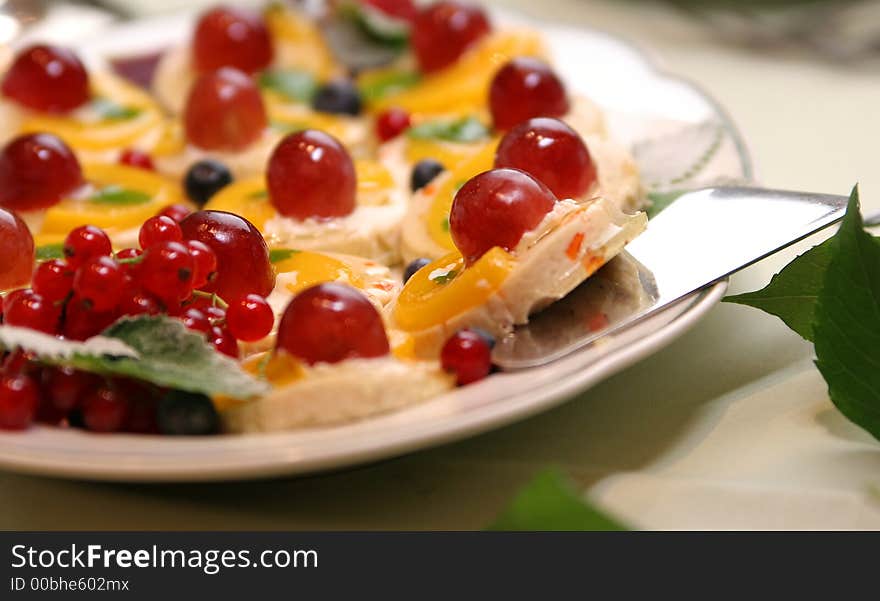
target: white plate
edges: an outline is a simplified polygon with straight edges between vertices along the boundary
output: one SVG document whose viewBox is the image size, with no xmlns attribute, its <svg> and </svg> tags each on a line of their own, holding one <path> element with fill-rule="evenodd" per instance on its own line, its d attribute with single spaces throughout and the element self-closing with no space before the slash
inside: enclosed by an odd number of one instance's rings
<svg viewBox="0 0 880 601">
<path fill-rule="evenodd" d="M 478 434 L 551 408 L 665 346 L 695 324 L 725 293 L 726 281 L 692 295 L 629 332 L 599 353 L 589 348 L 543 367 L 512 373 L 503 373 L 406 410 L 347 425 L 287 433 L 199 438 L 91 434 L 84 431 L 37 427 L 23 433 L 0 433 L 0 466 L 12 470 L 73 478 L 133 481 L 192 481 L 240 479 L 305 473 L 343 467 L 385 458 Z M 751 163 L 740 136 L 719 105 L 690 83 L 662 72 L 634 47 L 601 32 L 541 24 L 557 64 L 570 89 L 591 96 L 607 110 L 613 137 L 632 145 L 648 184 L 656 191 L 728 181 L 750 181 Z M 92 58 L 145 52 L 186 37 L 189 25 L 185 16 L 144 21 L 120 27 L 81 47 Z M 509 14 L 496 16 L 499 21 L 518 21 Z"/>
</svg>

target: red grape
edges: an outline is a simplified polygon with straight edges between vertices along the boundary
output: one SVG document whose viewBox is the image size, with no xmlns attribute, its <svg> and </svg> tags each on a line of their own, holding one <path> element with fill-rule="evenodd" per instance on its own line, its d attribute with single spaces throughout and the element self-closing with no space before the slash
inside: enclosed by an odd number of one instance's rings
<svg viewBox="0 0 880 601">
<path fill-rule="evenodd" d="M 189 297 L 192 292 L 194 262 L 185 245 L 178 242 L 161 242 L 146 249 L 137 273 L 138 281 L 145 291 L 157 297 L 170 306 L 179 303 Z"/>
<path fill-rule="evenodd" d="M 461 330 L 452 336 L 444 345 L 441 352 L 441 365 L 448 372 L 455 374 L 458 385 L 463 386 L 480 380 L 486 377 L 491 371 L 491 347 L 484 336 L 477 332 L 469 330 Z"/>
<path fill-rule="evenodd" d="M 52 259 L 40 263 L 34 271 L 32 282 L 32 289 L 48 301 L 53 303 L 62 301 L 69 295 L 73 287 L 74 273 L 66 261 L 59 259 Z"/>
<path fill-rule="evenodd" d="M 544 184 L 559 198 L 578 198 L 587 193 L 596 181 L 597 176 L 596 167 L 585 144 L 578 133 L 561 121 L 551 118 L 534 118 L 517 125 L 506 134 L 499 144 L 495 160 L 495 166 L 519 169 L 525 171 Z"/>
<path fill-rule="evenodd" d="M 0 207 L 0 257 L 4 257 L 0 264 L 0 291 L 13 288 L 27 284 L 34 266 L 35 254 L 35 247 L 33 238 L 26 224 L 14 213 Z"/>
<path fill-rule="evenodd" d="M 389 353 L 389 344 L 382 319 L 375 307 L 363 294 L 350 286 L 334 283 L 325 283 L 306 289 L 294 297 L 286 309 L 279 325 L 277 344 L 277 350 L 285 351 L 309 364 L 322 363 L 334 363 L 353 358 L 371 358 L 384 356 Z"/>
<path fill-rule="evenodd" d="M 241 151 L 260 138 L 268 122 L 261 94 L 255 82 L 246 74 L 233 68 L 225 67 L 218 70 L 204 74 L 193 84 L 185 107 L 184 122 L 187 140 L 201 148 L 210 150 Z"/>
<path fill-rule="evenodd" d="M 197 240 L 210 248 L 216 256 L 217 268 L 216 277 L 201 289 L 210 292 L 215 292 L 227 302 L 232 302 L 245 295 L 252 293 L 267 297 L 274 289 L 275 275 L 270 261 L 268 246 L 259 231 L 248 221 L 240 216 L 225 212 L 208 210 L 194 213 L 185 219 L 181 224 L 185 240 Z"/>
<path fill-rule="evenodd" d="M 262 339 L 270 334 L 274 325 L 274 313 L 271 306 L 263 297 L 253 294 L 249 294 L 238 301 L 229 305 L 226 315 L 227 319 L 227 327 L 234 337 L 241 341 L 252 342 Z"/>
<path fill-rule="evenodd" d="M 147 219 L 141 227 L 139 233 L 139 243 L 142 249 L 146 249 L 160 242 L 180 242 L 184 238 L 180 227 L 178 223 L 170 217 L 159 215 Z"/>
<path fill-rule="evenodd" d="M 104 312 L 115 308 L 122 298 L 125 285 L 125 275 L 116 261 L 108 256 L 100 256 L 88 259 L 77 269 L 73 283 L 73 290 L 80 299 L 87 304 L 88 308 L 97 312 Z"/>
<path fill-rule="evenodd" d="M 121 153 L 119 161 L 121 164 L 146 170 L 155 171 L 155 167 L 151 157 L 148 153 L 143 152 L 136 149 L 126 149 Z"/>
<path fill-rule="evenodd" d="M 467 182 L 455 195 L 450 214 L 450 232 L 456 246 L 465 258 L 468 265 L 472 264 L 491 248 L 498 246 L 510 251 L 518 244 L 524 233 L 535 228 L 548 212 L 552 210 L 556 200 L 552 192 L 545 186 L 524 172 L 513 169 L 495 169 L 478 175 Z"/>
<path fill-rule="evenodd" d="M 411 36 L 411 44 L 421 70 L 425 72 L 437 71 L 452 64 L 471 46 L 481 38 L 490 32 L 491 27 L 488 18 L 480 8 L 452 1 L 442 1 L 430 5 L 420 11 L 415 19 Z"/>
<path fill-rule="evenodd" d="M 36 382 L 30 376 L 23 374 L 0 374 L 0 430 L 21 430 L 27 428 L 33 420 L 36 414 L 39 402 L 39 390 Z"/>
<path fill-rule="evenodd" d="M 43 112 L 60 113 L 69 111 L 80 106 L 89 100 L 90 95 L 88 75 L 83 65 L 73 52 L 65 48 L 45 45 L 34 45 L 21 50 L 17 55 L 3 79 L 2 86 L 3 95 L 29 108 Z"/>
<path fill-rule="evenodd" d="M 9 142 L 0 152 L 0 206 L 17 211 L 29 211 L 47 208 L 56 204 L 83 183 L 81 167 L 75 155 L 65 143 L 55 135 L 46 133 L 23 134 Z"/>
<path fill-rule="evenodd" d="M 560 117 L 569 112 L 569 101 L 563 84 L 559 78 L 546 63 L 534 58 L 520 57 L 512 60 L 503 66 L 496 74 L 490 86 L 489 103 L 495 129 L 506 130 L 532 117 Z"/>
<path fill-rule="evenodd" d="M 410 114 L 402 109 L 396 108 L 391 108 L 377 116 L 376 127 L 377 135 L 382 142 L 388 141 L 396 137 L 405 131 L 411 124 Z"/>
<path fill-rule="evenodd" d="M 94 226 L 86 225 L 74 229 L 67 235 L 63 247 L 64 254 L 68 263 L 72 268 L 76 268 L 90 258 L 101 256 L 109 256 L 112 252 L 112 246 L 109 238 L 103 230 Z"/>
<path fill-rule="evenodd" d="M 329 134 L 315 130 L 305 130 L 288 136 L 277 145 L 270 158 L 266 175 L 269 194 L 272 203 L 281 214 L 302 220 L 312 217 L 319 218 L 329 218 L 345 216 L 353 212 L 356 204 L 356 175 L 353 161 L 344 146 Z"/>
<path fill-rule="evenodd" d="M 245 9 L 221 6 L 204 13 L 197 23 L 193 40 L 193 56 L 196 69 L 201 72 L 211 71 L 224 67 L 233 67 L 247 73 L 251 73 L 261 70 L 269 65 L 273 58 L 273 49 L 268 29 L 263 19 L 257 14 Z"/>
</svg>

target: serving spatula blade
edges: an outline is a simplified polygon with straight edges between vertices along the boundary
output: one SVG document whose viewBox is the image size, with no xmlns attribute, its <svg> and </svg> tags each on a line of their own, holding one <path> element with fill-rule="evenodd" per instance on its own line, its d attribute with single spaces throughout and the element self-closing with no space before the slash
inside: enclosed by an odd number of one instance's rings
<svg viewBox="0 0 880 601">
<path fill-rule="evenodd" d="M 494 363 L 505 369 L 519 369 L 542 365 L 593 344 L 651 316 L 678 300 L 841 220 L 849 200 L 843 196 L 793 192 L 743 187 L 716 187 L 685 193 L 650 222 L 646 231 L 626 247 L 628 255 L 615 260 L 602 270 L 616 270 L 616 276 L 591 284 L 589 280 L 565 299 L 552 305 L 497 344 L 493 354 Z M 642 289 L 623 290 L 613 278 L 631 278 L 636 273 Z"/>
</svg>

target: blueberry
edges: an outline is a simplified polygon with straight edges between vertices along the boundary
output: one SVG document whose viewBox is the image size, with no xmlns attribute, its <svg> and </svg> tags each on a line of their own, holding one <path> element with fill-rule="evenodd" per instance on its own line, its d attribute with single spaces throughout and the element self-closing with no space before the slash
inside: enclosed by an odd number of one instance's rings
<svg viewBox="0 0 880 601">
<path fill-rule="evenodd" d="M 208 435 L 218 433 L 220 425 L 219 416 L 211 400 L 205 395 L 180 391 L 170 391 L 159 403 L 157 413 L 157 421 L 160 433 L 167 435 Z"/>
<path fill-rule="evenodd" d="M 431 263 L 431 259 L 425 258 L 418 258 L 409 263 L 406 267 L 403 276 L 403 282 L 405 283 L 418 271 L 425 266 Z"/>
<path fill-rule="evenodd" d="M 444 165 L 433 159 L 423 159 L 414 166 L 411 177 L 411 188 L 414 193 L 428 184 L 444 170 Z"/>
<path fill-rule="evenodd" d="M 362 100 L 359 92 L 351 80 L 339 79 L 330 82 L 319 88 L 312 101 L 313 108 L 319 112 L 337 114 L 344 114 L 356 116 L 362 112 Z"/>
<path fill-rule="evenodd" d="M 232 172 L 223 164 L 214 160 L 207 159 L 195 163 L 190 167 L 185 176 L 184 185 L 187 196 L 200 207 L 205 205 L 219 190 L 233 182 Z"/>
</svg>

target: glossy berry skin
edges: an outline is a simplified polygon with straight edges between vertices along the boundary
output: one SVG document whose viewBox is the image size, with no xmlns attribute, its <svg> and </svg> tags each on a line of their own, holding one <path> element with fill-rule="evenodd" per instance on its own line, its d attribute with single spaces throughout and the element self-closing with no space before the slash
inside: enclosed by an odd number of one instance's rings
<svg viewBox="0 0 880 601">
<path fill-rule="evenodd" d="M 224 68 L 201 75 L 191 88 L 183 116 L 186 137 L 189 142 L 202 149 L 234 152 L 243 150 L 259 139 L 268 124 L 267 117 L 261 94 L 256 84 L 246 73 L 225 66 Z"/>
<path fill-rule="evenodd" d="M 205 205 L 219 190 L 233 182 L 233 176 L 230 170 L 223 164 L 218 161 L 206 159 L 193 164 L 186 173 L 184 180 L 184 187 L 188 197 L 200 207 Z"/>
<path fill-rule="evenodd" d="M 347 359 L 383 357 L 389 353 L 389 344 L 382 319 L 375 307 L 363 294 L 350 286 L 334 283 L 325 283 L 304 290 L 293 298 L 286 309 L 279 325 L 276 350 L 286 352 L 309 364 L 324 363 L 336 363 Z"/>
<path fill-rule="evenodd" d="M 119 160 L 120 164 L 138 168 L 150 171 L 155 171 L 155 167 L 151 157 L 148 153 L 143 152 L 136 149 L 126 149 L 121 154 Z"/>
<path fill-rule="evenodd" d="M 406 267 L 404 271 L 403 278 L 403 283 L 405 283 L 419 270 L 432 262 L 432 259 L 426 258 L 418 258 L 409 263 Z"/>
<path fill-rule="evenodd" d="M 437 71 L 454 63 L 470 47 L 490 32 L 491 28 L 489 21 L 484 12 L 478 7 L 452 1 L 441 1 L 430 5 L 420 11 L 416 17 L 411 34 L 411 44 L 421 71 L 428 73 Z"/>
<path fill-rule="evenodd" d="M 237 341 L 228 329 L 221 326 L 216 325 L 211 327 L 206 336 L 209 343 L 219 352 L 231 358 L 235 359 L 239 359 L 239 350 Z"/>
<path fill-rule="evenodd" d="M 213 250 L 205 244 L 197 240 L 188 240 L 185 244 L 194 261 L 193 287 L 198 290 L 206 285 L 216 277 L 217 265 L 217 257 Z"/>
<path fill-rule="evenodd" d="M 513 127 L 501 140 L 495 158 L 495 167 L 519 169 L 528 173 L 548 187 L 559 199 L 583 197 L 597 181 L 597 170 L 589 151 L 578 133 L 561 121 L 551 118 L 534 118 Z"/>
<path fill-rule="evenodd" d="M 0 291 L 11 289 L 27 284 L 34 266 L 35 256 L 35 246 L 33 238 L 26 224 L 13 212 L 0 208 L 0 257 L 4 257 L 0 264 Z"/>
<path fill-rule="evenodd" d="M 267 184 L 271 202 L 282 215 L 301 220 L 312 218 L 325 219 L 349 215 L 354 211 L 356 203 L 356 176 L 354 164 L 349 154 L 340 142 L 328 134 L 315 130 L 305 130 L 285 137 L 274 150 L 269 161 L 267 171 Z"/>
<path fill-rule="evenodd" d="M 489 101 L 494 127 L 499 130 L 507 130 L 524 121 L 536 117 L 561 117 L 569 112 L 570 105 L 563 83 L 547 64 L 537 59 L 525 57 L 520 57 L 512 60 L 499 69 L 490 85 Z"/>
<path fill-rule="evenodd" d="M 160 211 L 159 215 L 169 217 L 177 223 L 179 223 L 193 212 L 191 208 L 183 204 L 173 204 L 166 207 Z"/>
<path fill-rule="evenodd" d="M 74 293 L 93 310 L 99 312 L 108 311 L 116 307 L 122 297 L 125 284 L 125 276 L 122 270 L 115 260 L 107 256 L 101 256 L 89 259 L 78 268 L 74 277 L 73 286 Z"/>
<path fill-rule="evenodd" d="M 457 384 L 463 386 L 480 380 L 488 376 L 491 370 L 491 348 L 484 336 L 479 333 L 469 330 L 461 330 L 452 336 L 444 345 L 441 351 L 441 364 L 444 370 L 455 375 Z"/>
<path fill-rule="evenodd" d="M 181 320 L 188 329 L 206 334 L 209 332 L 212 326 L 211 322 L 207 316 L 201 310 L 194 308 L 189 308 L 180 316 Z"/>
<path fill-rule="evenodd" d="M 104 384 L 85 396 L 82 403 L 82 415 L 85 427 L 92 432 L 107 433 L 119 431 L 125 422 L 128 410 L 127 403 L 122 394 L 111 386 Z"/>
<path fill-rule="evenodd" d="M 44 396 L 51 404 L 55 408 L 65 414 L 80 405 L 85 396 L 96 388 L 100 382 L 100 378 L 90 373 L 79 371 L 70 367 L 65 366 L 49 368 L 43 371 L 42 388 Z"/>
<path fill-rule="evenodd" d="M 134 288 L 130 288 L 124 292 L 118 306 L 118 311 L 120 315 L 132 316 L 141 315 L 157 315 L 161 313 L 163 308 L 159 300 L 152 295 L 144 291 Z"/>
<path fill-rule="evenodd" d="M 363 104 L 359 91 L 353 82 L 346 79 L 338 79 L 329 82 L 319 88 L 312 99 L 312 107 L 318 112 L 356 116 L 361 113 Z"/>
<path fill-rule="evenodd" d="M 102 256 L 109 256 L 112 252 L 112 247 L 110 239 L 102 229 L 89 225 L 74 228 L 67 236 L 63 246 L 63 251 L 66 259 L 71 268 L 77 268 L 87 260 L 93 257 Z"/>
<path fill-rule="evenodd" d="M 34 379 L 27 375 L 19 373 L 15 374 L 0 374 L 0 430 L 22 430 L 27 428 L 35 418 L 39 402 L 39 388 Z"/>
<path fill-rule="evenodd" d="M 456 246 L 465 258 L 467 264 L 471 265 L 492 247 L 498 246 L 510 251 L 518 244 L 524 233 L 535 228 L 554 206 L 556 199 L 548 188 L 524 172 L 513 169 L 494 169 L 478 175 L 470 180 L 455 194 L 450 214 L 450 232 Z"/>
<path fill-rule="evenodd" d="M 12 292 L 3 299 L 3 314 L 4 324 L 14 326 L 28 328 L 48 334 L 56 334 L 61 314 L 61 308 L 30 289 L 19 292 Z"/>
<path fill-rule="evenodd" d="M 53 303 L 63 301 L 71 292 L 73 287 L 74 273 L 65 260 L 57 259 L 51 259 L 38 264 L 34 271 L 32 279 L 32 289 L 48 301 Z"/>
<path fill-rule="evenodd" d="M 101 333 L 120 317 L 117 309 L 101 312 L 91 309 L 88 302 L 74 295 L 66 304 L 62 332 L 63 337 L 75 340 L 86 340 Z"/>
<path fill-rule="evenodd" d="M 229 332 L 237 339 L 245 342 L 254 342 L 266 337 L 270 334 L 274 325 L 274 312 L 265 298 L 254 294 L 249 294 L 238 301 L 229 305 L 226 315 Z"/>
<path fill-rule="evenodd" d="M 245 9 L 221 6 L 204 13 L 197 23 L 192 44 L 194 67 L 200 72 L 212 71 L 224 67 L 233 67 L 247 73 L 253 73 L 267 67 L 273 59 L 273 48 L 269 32 L 263 19 L 257 14 Z"/>
<path fill-rule="evenodd" d="M 184 238 L 179 224 L 171 218 L 159 215 L 147 219 L 141 227 L 139 233 L 139 243 L 142 249 L 146 249 L 160 242 L 180 242 Z"/>
<path fill-rule="evenodd" d="M 55 135 L 44 133 L 33 133 L 19 136 L 8 143 L 0 152 L 0 207 L 18 211 L 31 211 L 43 209 L 53 206 L 80 186 L 83 182 L 81 167 L 75 155 L 66 144 Z"/>
<path fill-rule="evenodd" d="M 376 122 L 376 134 L 380 141 L 385 142 L 395 138 L 401 134 L 410 127 L 411 121 L 409 113 L 402 109 L 396 108 L 392 108 L 385 111 L 378 116 Z"/>
<path fill-rule="evenodd" d="M 192 436 L 216 434 L 220 429 L 220 419 L 212 401 L 205 395 L 180 391 L 170 391 L 159 403 L 157 413 L 157 421 L 159 432 L 165 435 L 177 435 Z"/>
<path fill-rule="evenodd" d="M 130 277 L 135 277 L 140 263 L 139 259 L 143 254 L 143 250 L 135 248 L 127 248 L 116 252 L 114 256 L 125 274 Z"/>
<path fill-rule="evenodd" d="M 227 302 L 233 302 L 242 296 L 253 293 L 264 297 L 269 295 L 274 288 L 275 276 L 270 260 L 268 246 L 259 231 L 247 220 L 231 213 L 216 211 L 199 211 L 186 218 L 181 224 L 185 240 L 196 240 L 203 243 L 213 251 L 216 258 L 217 270 L 216 278 L 201 288 L 208 292 L 215 292 Z"/>
<path fill-rule="evenodd" d="M 410 185 L 412 191 L 415 192 L 427 185 L 436 178 L 439 174 L 443 172 L 445 168 L 441 163 L 433 159 L 423 159 L 414 166 L 411 176 Z"/>
<path fill-rule="evenodd" d="M 189 297 L 193 289 L 192 285 L 194 268 L 193 260 L 184 244 L 177 242 L 161 242 L 148 248 L 144 253 L 142 262 L 138 269 L 138 281 L 144 290 L 160 299 L 167 305 L 173 305 L 179 303 Z"/>
<path fill-rule="evenodd" d="M 2 86 L 3 95 L 23 106 L 37 111 L 51 113 L 62 113 L 70 111 L 86 103 L 90 97 L 88 74 L 80 60 L 69 49 L 48 45 L 34 45 L 26 48 L 18 53 L 3 79 Z"/>
</svg>

